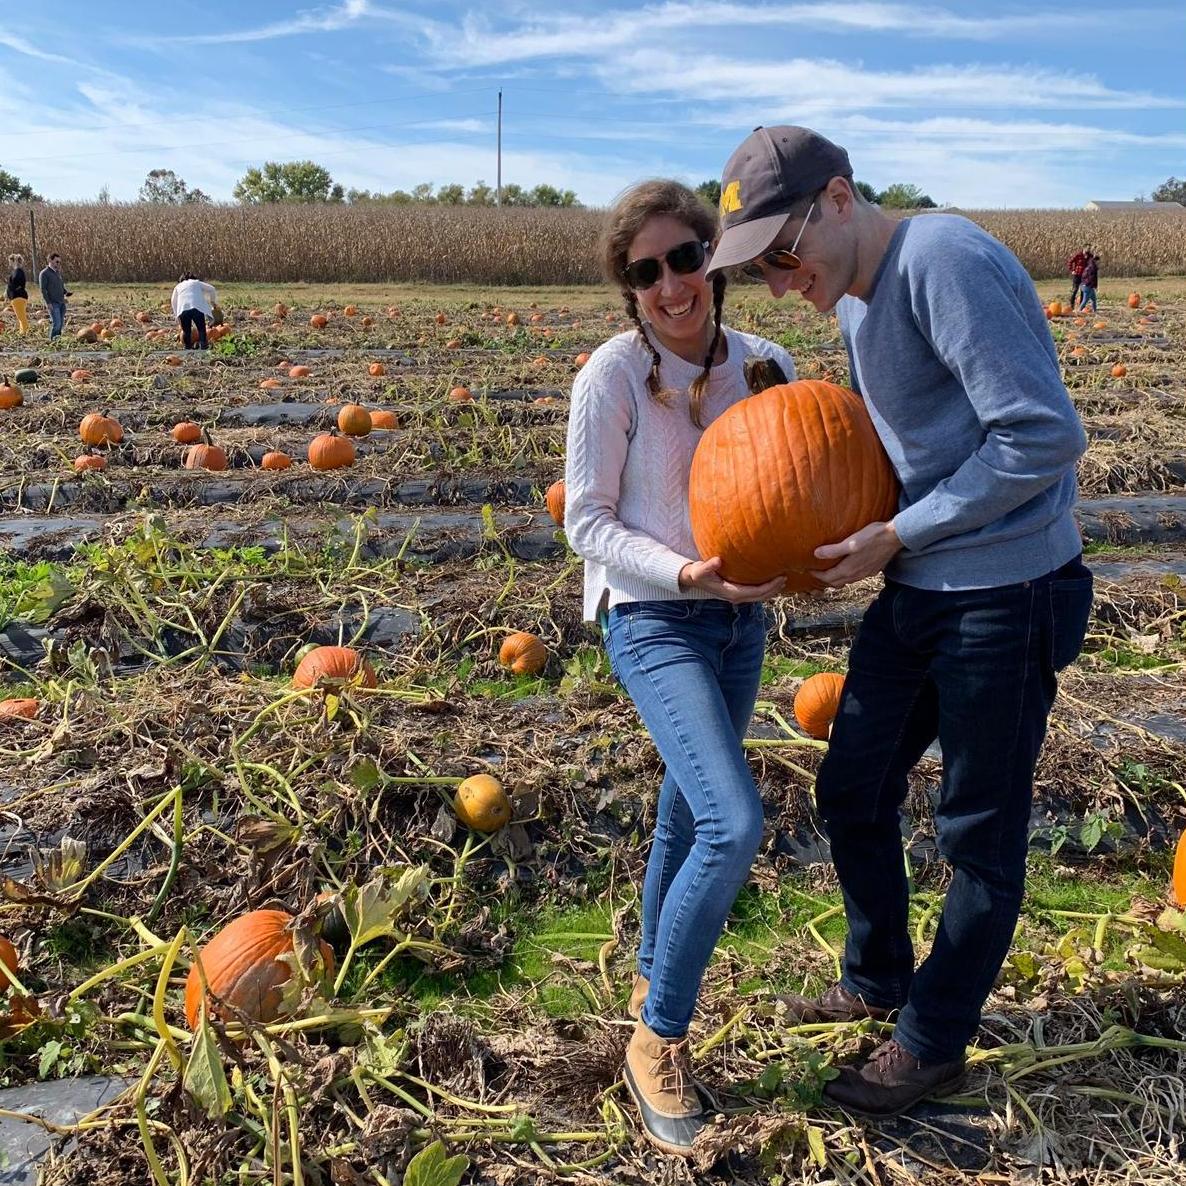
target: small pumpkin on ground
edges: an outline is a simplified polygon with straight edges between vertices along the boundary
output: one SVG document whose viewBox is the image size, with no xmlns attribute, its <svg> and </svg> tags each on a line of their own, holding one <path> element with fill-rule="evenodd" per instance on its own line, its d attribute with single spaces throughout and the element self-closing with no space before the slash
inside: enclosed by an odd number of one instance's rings
<svg viewBox="0 0 1186 1186">
<path fill-rule="evenodd" d="M 548 654 L 546 646 L 539 637 L 528 632 L 517 632 L 508 636 L 502 643 L 499 653 L 499 663 L 517 675 L 522 674 L 534 675 L 541 671 L 547 662 Z"/>
<path fill-rule="evenodd" d="M 338 429 L 344 434 L 351 436 L 367 436 L 371 431 L 373 426 L 372 417 L 365 407 L 355 404 L 344 404 L 339 411 L 337 419 Z"/>
<path fill-rule="evenodd" d="M 101 413 L 88 413 L 81 421 L 79 427 L 79 435 L 84 444 L 91 446 L 100 446 L 120 443 L 123 438 L 123 430 L 118 421 Z"/>
<path fill-rule="evenodd" d="M 294 917 L 283 910 L 257 910 L 236 918 L 199 951 L 186 981 L 185 1002 L 186 1017 L 191 1029 L 197 1026 L 203 997 L 202 975 L 212 998 L 207 1000 L 210 1011 L 229 1020 L 239 1011 L 258 1023 L 267 1023 L 291 1014 L 296 1008 L 301 986 L 292 985 L 294 946 L 290 925 Z M 320 967 L 306 970 L 312 979 L 321 980 L 333 971 L 333 951 L 324 940 L 319 940 Z"/>
<path fill-rule="evenodd" d="M 1116 363 L 1111 369 L 1111 376 L 1114 378 L 1122 378 L 1126 376 L 1127 372 L 1126 365 L 1122 363 Z"/>
<path fill-rule="evenodd" d="M 449 391 L 448 397 L 451 402 L 473 402 L 473 397 L 472 392 L 466 386 L 456 386 Z"/>
<path fill-rule="evenodd" d="M 546 492 L 546 505 L 550 515 L 558 526 L 563 527 L 566 501 L 566 489 L 564 480 L 560 479 L 552 484 Z"/>
<path fill-rule="evenodd" d="M 325 328 L 328 323 L 328 317 L 323 314 L 315 314 L 310 317 L 309 322 L 310 326 L 317 328 Z"/>
<path fill-rule="evenodd" d="M 76 472 L 83 473 L 90 471 L 103 471 L 107 465 L 107 458 L 100 454 L 86 453 L 74 458 L 73 467 Z"/>
<path fill-rule="evenodd" d="M 349 438 L 332 431 L 316 436 L 308 447 L 308 462 L 315 470 L 330 470 L 353 465 L 356 455 L 354 444 Z"/>
<path fill-rule="evenodd" d="M 9 383 L 6 378 L 0 380 L 0 409 L 7 410 L 21 406 L 23 402 L 23 393 L 20 387 L 13 383 Z"/>
<path fill-rule="evenodd" d="M 844 676 L 826 672 L 812 675 L 805 680 L 797 692 L 793 704 L 793 709 L 796 720 L 807 735 L 813 738 L 823 740 L 827 739 L 839 707 L 844 684 Z"/>
<path fill-rule="evenodd" d="M 185 454 L 184 467 L 191 470 L 200 469 L 215 472 L 225 471 L 229 465 L 225 449 L 212 443 L 208 432 L 202 431 L 202 442 L 191 445 Z"/>
<path fill-rule="evenodd" d="M 265 470 L 281 470 L 289 468 L 292 464 L 292 458 L 284 452 L 277 449 L 266 452 L 261 459 L 261 468 Z"/>
<path fill-rule="evenodd" d="M 88 382 L 94 377 L 93 372 L 85 368 L 77 368 L 71 372 L 70 379 L 75 382 Z"/>
<path fill-rule="evenodd" d="M 307 365 L 295 365 L 289 368 L 289 377 L 295 379 L 307 377 L 310 375 L 311 371 Z"/>
<path fill-rule="evenodd" d="M 183 421 L 175 424 L 171 431 L 172 440 L 180 444 L 193 444 L 202 439 L 202 427 L 195 422 Z"/>
<path fill-rule="evenodd" d="M 496 831 L 510 821 L 512 814 L 511 804 L 499 780 L 490 775 L 478 774 L 465 779 L 458 787 L 454 797 L 454 808 L 458 818 L 464 825 L 474 830 L 488 833 Z"/>
<path fill-rule="evenodd" d="M 371 377 L 383 377 L 386 373 L 385 365 L 381 362 L 372 362 L 368 367 L 368 372 Z"/>
<path fill-rule="evenodd" d="M 17 369 L 13 377 L 14 383 L 18 385 L 34 386 L 40 381 L 40 377 L 39 373 L 35 368 L 29 367 Z"/>
<path fill-rule="evenodd" d="M 1132 309 L 1138 309 L 1141 305 L 1141 295 L 1137 292 L 1134 291 L 1129 294 L 1127 301 L 1128 307 Z"/>
<path fill-rule="evenodd" d="M 315 646 L 302 657 L 293 675 L 292 683 L 295 688 L 310 688 L 322 682 L 343 683 L 357 680 L 363 688 L 376 688 L 377 681 L 373 668 L 354 648 L 338 646 Z"/>
<path fill-rule="evenodd" d="M 387 409 L 372 409 L 370 412 L 372 429 L 396 430 L 399 426 L 398 418 L 395 413 Z"/>
</svg>

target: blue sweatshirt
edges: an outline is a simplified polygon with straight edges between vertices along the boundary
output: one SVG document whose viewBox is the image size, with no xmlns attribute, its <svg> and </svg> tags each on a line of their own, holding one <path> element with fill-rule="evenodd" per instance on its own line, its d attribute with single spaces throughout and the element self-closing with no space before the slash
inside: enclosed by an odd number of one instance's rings
<svg viewBox="0 0 1186 1186">
<path fill-rule="evenodd" d="M 1033 282 L 1012 252 L 972 222 L 956 215 L 933 214 L 904 219 L 896 229 L 866 302 L 847 295 L 835 307 L 849 356 L 853 387 L 861 394 L 902 487 L 894 525 L 904 547 L 885 570 L 888 578 L 923 589 L 950 590 L 996 587 L 1035 578 L 1062 566 L 1082 551 L 1079 532 L 1071 512 L 1077 494 L 1075 463 L 1086 447 L 1086 436 L 1063 382 L 1050 330 Z"/>
</svg>

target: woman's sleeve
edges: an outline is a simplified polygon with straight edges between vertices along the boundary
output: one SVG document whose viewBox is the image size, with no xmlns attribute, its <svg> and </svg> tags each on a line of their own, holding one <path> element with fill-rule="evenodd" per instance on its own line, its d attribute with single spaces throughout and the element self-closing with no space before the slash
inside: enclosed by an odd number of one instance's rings
<svg viewBox="0 0 1186 1186">
<path fill-rule="evenodd" d="M 631 440 L 635 409 L 629 379 L 620 364 L 611 357 L 603 360 L 591 359 L 574 383 L 567 434 L 565 530 L 572 548 L 582 557 L 674 592 L 679 592 L 679 572 L 696 558 L 685 557 L 643 531 L 625 526 L 618 516 L 621 481 Z M 661 496 L 686 497 L 686 492 L 662 492 Z"/>
</svg>

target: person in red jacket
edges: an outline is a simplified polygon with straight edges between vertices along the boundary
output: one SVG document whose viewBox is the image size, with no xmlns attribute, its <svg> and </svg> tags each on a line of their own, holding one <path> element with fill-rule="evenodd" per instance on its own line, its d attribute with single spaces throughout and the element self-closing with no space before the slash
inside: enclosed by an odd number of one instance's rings
<svg viewBox="0 0 1186 1186">
<path fill-rule="evenodd" d="M 1072 280 L 1072 290 L 1070 300 L 1071 307 L 1074 308 L 1081 284 L 1083 271 L 1092 250 L 1090 246 L 1085 246 L 1068 260 L 1067 264 Z"/>
</svg>

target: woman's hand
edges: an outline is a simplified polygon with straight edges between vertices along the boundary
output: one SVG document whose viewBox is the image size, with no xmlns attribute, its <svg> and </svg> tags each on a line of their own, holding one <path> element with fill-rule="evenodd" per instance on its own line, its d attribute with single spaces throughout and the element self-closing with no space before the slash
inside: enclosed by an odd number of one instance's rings
<svg viewBox="0 0 1186 1186">
<path fill-rule="evenodd" d="M 722 561 L 719 556 L 705 561 L 690 562 L 681 569 L 677 580 L 681 589 L 697 588 L 714 597 L 737 604 L 765 601 L 778 595 L 785 584 L 785 577 L 781 576 L 760 585 L 740 585 L 727 581 L 720 576 Z"/>
</svg>

